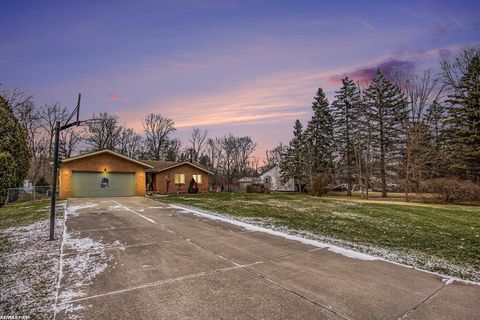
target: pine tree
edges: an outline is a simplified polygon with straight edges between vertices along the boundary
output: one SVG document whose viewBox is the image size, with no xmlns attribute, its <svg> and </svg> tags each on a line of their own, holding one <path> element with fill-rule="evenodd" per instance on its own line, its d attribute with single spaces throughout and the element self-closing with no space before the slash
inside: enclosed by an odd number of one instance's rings
<svg viewBox="0 0 480 320">
<path fill-rule="evenodd" d="M 281 176 L 283 181 L 287 181 L 292 178 L 295 179 L 298 185 L 298 190 L 301 190 L 301 187 L 305 180 L 305 174 L 303 166 L 304 164 L 304 150 L 305 146 L 304 137 L 303 126 L 298 118 L 294 125 L 293 137 L 288 146 L 286 154 L 280 165 Z"/>
<path fill-rule="evenodd" d="M 9 152 L 0 152 L 0 207 L 4 205 L 8 193 L 8 189 L 15 185 L 16 177 L 16 165 L 13 158 Z"/>
<path fill-rule="evenodd" d="M 437 178 L 445 174 L 447 167 L 447 160 L 448 158 L 445 147 L 445 128 L 446 110 L 445 106 L 440 103 L 436 100 L 434 100 L 429 107 L 424 117 L 424 122 L 426 131 L 424 134 L 424 138 L 428 144 L 427 148 L 422 150 L 422 154 L 425 159 L 426 167 L 428 167 L 427 174 L 427 178 Z"/>
<path fill-rule="evenodd" d="M 435 100 L 434 100 L 431 105 L 428 109 L 425 118 L 426 123 L 428 126 L 431 134 L 434 140 L 435 145 L 438 147 L 442 144 L 442 133 L 446 127 L 444 122 L 445 118 L 445 108 L 442 104 Z"/>
<path fill-rule="evenodd" d="M 347 194 L 351 197 L 353 178 L 353 172 L 355 168 L 354 149 L 354 129 L 358 116 L 358 109 L 361 104 L 360 94 L 358 88 L 352 80 L 347 77 L 342 80 L 342 86 L 340 90 L 336 92 L 335 99 L 332 104 L 333 114 L 335 126 L 335 138 L 339 162 L 338 164 L 340 171 L 347 175 L 348 190 Z"/>
<path fill-rule="evenodd" d="M 312 170 L 314 174 L 323 173 L 331 173 L 333 170 L 332 147 L 333 149 L 333 124 L 334 120 L 329 108 L 329 103 L 322 88 L 319 88 L 312 104 L 313 114 L 311 119 L 308 123 L 305 133 L 305 147 L 306 155 L 312 164 Z"/>
<path fill-rule="evenodd" d="M 456 88 L 455 93 L 449 96 L 449 102 L 452 106 L 449 110 L 449 116 L 448 121 L 449 127 L 449 137 L 452 154 L 452 169 L 462 174 L 463 178 L 470 179 L 476 182 L 480 182 L 480 54 L 476 54 L 469 62 L 466 70 Z"/>
<path fill-rule="evenodd" d="M 387 163 L 392 165 L 396 164 L 395 159 L 401 151 L 403 146 L 402 139 L 404 139 L 402 134 L 405 122 L 408 118 L 408 114 L 406 108 L 406 101 L 404 96 L 400 89 L 392 84 L 378 69 L 372 81 L 365 93 L 365 99 L 371 113 L 371 120 L 373 132 L 373 146 L 377 149 L 379 158 L 379 167 L 382 191 L 382 197 L 387 197 L 387 185 L 386 181 Z"/>
<path fill-rule="evenodd" d="M 12 109 L 4 98 L 0 95 L 0 153 L 9 153 L 15 162 L 14 169 L 14 177 L 15 177 L 9 187 L 17 187 L 21 185 L 28 172 L 30 160 L 30 154 L 28 148 L 26 131 L 18 122 L 13 113 Z M 9 161 L 5 160 L 5 164 Z M 1 171 L 4 168 L 0 168 Z"/>
</svg>

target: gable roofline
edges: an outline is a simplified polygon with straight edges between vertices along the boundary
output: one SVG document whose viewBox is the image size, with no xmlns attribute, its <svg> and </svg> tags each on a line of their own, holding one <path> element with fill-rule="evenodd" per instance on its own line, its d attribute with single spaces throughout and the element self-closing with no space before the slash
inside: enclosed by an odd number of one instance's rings
<svg viewBox="0 0 480 320">
<path fill-rule="evenodd" d="M 108 149 L 104 149 L 102 150 L 96 151 L 72 157 L 62 160 L 62 164 L 64 162 L 68 162 L 77 160 L 88 157 L 106 153 L 122 158 L 126 160 L 137 164 L 147 168 L 154 168 L 150 165 L 135 159 L 125 156 L 121 154 Z"/>
<path fill-rule="evenodd" d="M 270 167 L 266 170 L 261 173 L 260 176 L 261 177 L 268 173 L 274 169 L 278 167 L 279 172 L 280 170 L 280 169 L 278 165 L 274 165 Z"/>
<path fill-rule="evenodd" d="M 160 169 L 153 169 L 148 171 L 153 172 L 157 172 L 157 173 L 165 171 L 178 167 L 182 165 L 189 165 L 194 167 L 202 171 L 213 175 L 213 173 L 207 169 L 199 165 L 186 161 L 182 162 L 176 163 L 170 166 Z"/>
</svg>

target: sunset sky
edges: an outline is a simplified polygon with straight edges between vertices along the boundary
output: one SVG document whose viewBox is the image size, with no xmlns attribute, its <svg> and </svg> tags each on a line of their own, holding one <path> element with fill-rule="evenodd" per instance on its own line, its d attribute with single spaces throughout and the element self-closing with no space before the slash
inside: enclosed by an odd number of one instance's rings
<svg viewBox="0 0 480 320">
<path fill-rule="evenodd" d="M 306 122 L 310 116 L 310 104 L 317 88 L 323 86 L 331 100 L 342 76 L 349 75 L 356 80 L 366 79 L 378 66 L 387 72 L 396 66 L 410 72 L 417 72 L 429 67 L 437 67 L 441 57 L 454 55 L 463 48 L 480 44 L 480 1 L 229 1 L 64 1 L 2 1 L 0 61 L 0 82 L 4 88 L 18 87 L 35 96 L 35 101 L 40 104 L 58 101 L 73 108 L 77 93 L 82 92 L 82 118 L 88 118 L 95 112 L 107 111 L 118 114 L 123 123 L 141 132 L 141 119 L 148 113 L 160 113 L 173 119 L 178 129 L 176 135 L 184 140 L 193 127 L 208 128 L 211 136 L 220 136 L 230 132 L 239 135 L 250 135 L 258 142 L 257 155 L 263 156 L 265 150 L 290 139 L 294 119 L 299 118 Z"/>
</svg>

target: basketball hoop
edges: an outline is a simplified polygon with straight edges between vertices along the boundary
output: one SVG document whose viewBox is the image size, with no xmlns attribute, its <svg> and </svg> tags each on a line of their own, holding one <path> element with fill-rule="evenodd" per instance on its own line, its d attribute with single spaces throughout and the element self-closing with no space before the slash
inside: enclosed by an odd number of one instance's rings
<svg viewBox="0 0 480 320">
<path fill-rule="evenodd" d="M 56 194 L 58 175 L 59 163 L 59 154 L 60 132 L 69 128 L 76 126 L 86 125 L 102 120 L 100 119 L 90 119 L 82 121 L 79 120 L 80 105 L 81 99 L 81 95 L 79 92 L 76 106 L 64 124 L 65 125 L 61 125 L 60 121 L 56 121 L 55 131 L 54 154 L 53 168 L 52 191 L 51 199 L 50 222 L 50 233 L 49 240 L 54 240 L 55 232 L 55 228 Z M 75 119 L 75 121 L 71 120 Z"/>
</svg>

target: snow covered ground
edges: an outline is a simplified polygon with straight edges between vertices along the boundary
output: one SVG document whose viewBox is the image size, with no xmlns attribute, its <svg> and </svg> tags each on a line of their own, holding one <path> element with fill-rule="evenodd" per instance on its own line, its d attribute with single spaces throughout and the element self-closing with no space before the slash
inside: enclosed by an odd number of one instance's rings
<svg viewBox="0 0 480 320">
<path fill-rule="evenodd" d="M 0 316 L 29 316 L 35 319 L 54 319 L 56 312 L 65 311 L 66 316 L 80 307 L 73 307 L 69 301 L 85 296 L 85 288 L 96 276 L 107 268 L 109 259 L 105 249 L 106 245 L 102 242 L 81 236 L 78 232 L 66 231 L 63 217 L 58 217 L 56 224 L 56 241 L 48 241 L 49 223 L 48 219 L 37 221 L 28 225 L 9 228 L 1 231 L 2 245 L 0 264 L 1 283 L 0 300 Z M 94 206 L 88 204 L 84 206 L 71 206 L 66 211 L 66 219 L 79 214 L 82 209 Z M 67 247 L 70 251 L 65 253 Z"/>
<path fill-rule="evenodd" d="M 45 319 L 53 317 L 52 308 L 55 298 L 55 286 L 59 269 L 60 241 L 47 241 L 49 229 L 49 220 L 45 219 L 25 226 L 13 227 L 2 230 L 2 238 L 6 239 L 5 250 L 1 253 L 0 266 L 1 279 L 0 304 L 0 315 L 28 316 Z M 57 237 L 61 239 L 63 227 L 63 218 L 58 218 L 56 226 Z"/>
</svg>

